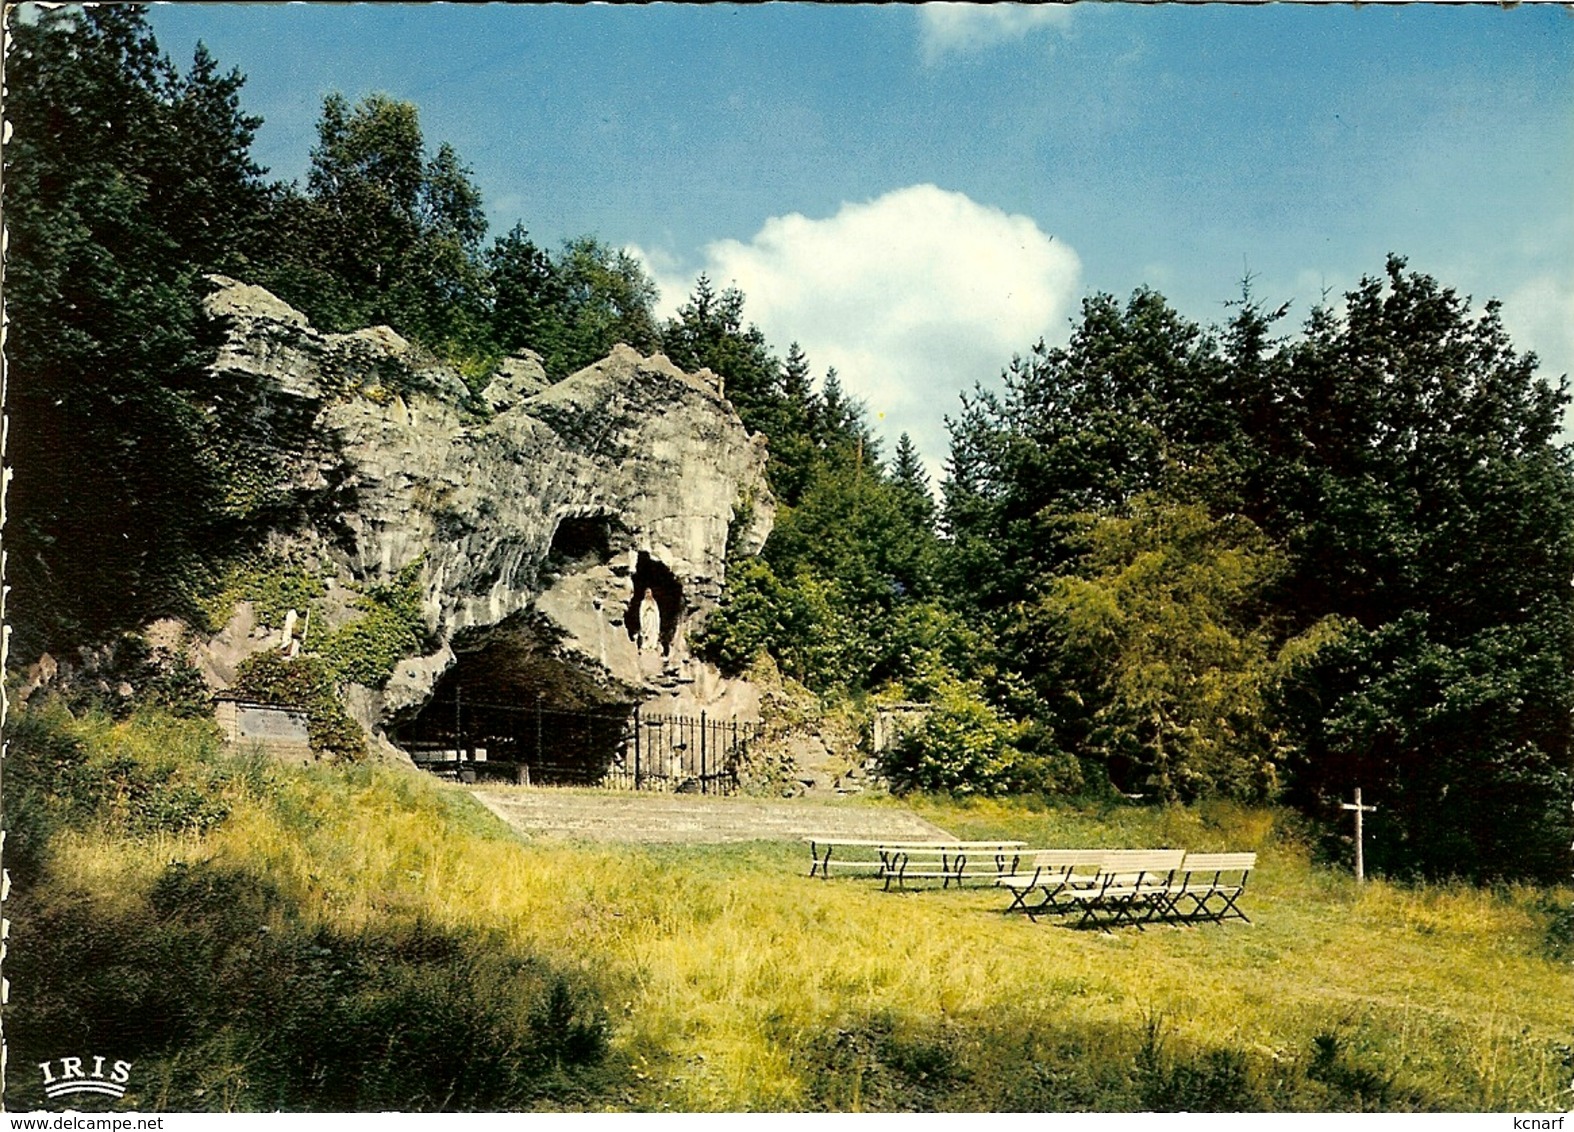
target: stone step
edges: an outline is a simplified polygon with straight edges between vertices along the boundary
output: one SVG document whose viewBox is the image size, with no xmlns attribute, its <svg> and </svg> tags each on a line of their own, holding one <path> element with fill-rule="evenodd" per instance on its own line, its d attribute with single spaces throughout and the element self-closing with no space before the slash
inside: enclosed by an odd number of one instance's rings
<svg viewBox="0 0 1574 1132">
<path fill-rule="evenodd" d="M 677 842 L 720 843 L 759 840 L 795 841 L 811 836 L 857 839 L 951 839 L 954 835 L 908 811 L 802 800 L 775 802 L 733 797 L 570 791 L 538 787 L 489 787 L 468 789 L 485 806 L 516 829 L 528 835 L 629 842 Z"/>
</svg>

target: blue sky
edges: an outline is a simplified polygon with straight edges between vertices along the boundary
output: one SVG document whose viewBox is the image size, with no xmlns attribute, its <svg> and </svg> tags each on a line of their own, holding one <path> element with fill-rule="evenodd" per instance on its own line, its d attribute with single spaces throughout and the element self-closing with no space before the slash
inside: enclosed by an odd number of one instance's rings
<svg viewBox="0 0 1574 1132">
<path fill-rule="evenodd" d="M 1395 252 L 1478 301 L 1497 296 L 1517 345 L 1536 350 L 1553 376 L 1574 370 L 1574 18 L 1553 5 L 1400 7 L 1124 5 L 1037 7 L 766 5 L 753 6 L 261 5 L 156 5 L 152 18 L 163 48 L 183 61 L 198 39 L 248 76 L 244 106 L 265 118 L 255 153 L 279 178 L 303 177 L 323 94 L 384 92 L 418 103 L 429 144 L 450 141 L 474 171 L 498 234 L 520 221 L 545 245 L 587 232 L 641 253 L 675 307 L 701 270 L 745 290 L 748 314 L 780 350 L 799 339 L 819 371 L 833 363 L 888 437 L 907 429 L 938 472 L 958 391 L 985 382 L 1039 337 L 1061 342 L 1083 294 L 1152 285 L 1195 320 L 1220 320 L 1246 272 L 1265 302 L 1292 301 L 1291 331 L 1326 287 L 1336 296 Z"/>
</svg>

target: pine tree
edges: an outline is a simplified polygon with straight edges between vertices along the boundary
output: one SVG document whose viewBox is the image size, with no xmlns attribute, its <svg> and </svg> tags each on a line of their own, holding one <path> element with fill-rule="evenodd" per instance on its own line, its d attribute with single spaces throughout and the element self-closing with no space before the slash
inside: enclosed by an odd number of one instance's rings
<svg viewBox="0 0 1574 1132">
<path fill-rule="evenodd" d="M 893 458 L 890 473 L 891 486 L 901 501 L 903 511 L 912 527 L 917 530 L 932 531 L 935 519 L 935 507 L 928 474 L 908 433 L 903 432 L 899 438 Z"/>
<path fill-rule="evenodd" d="M 781 404 L 778 375 L 779 366 L 758 326 L 744 324 L 744 294 L 734 286 L 718 293 L 707 276 L 702 274 L 697 280 L 693 294 L 662 330 L 662 349 L 674 363 L 691 372 L 706 367 L 723 378 L 725 392 L 746 425 L 755 430 L 769 430 L 775 422 Z"/>
<path fill-rule="evenodd" d="M 786 430 L 811 435 L 818 415 L 819 408 L 814 390 L 810 362 L 798 342 L 790 343 L 781 378 L 781 393 L 784 406 L 783 421 Z"/>
<path fill-rule="evenodd" d="M 171 90 L 169 127 L 163 137 L 179 148 L 161 157 L 148 193 L 152 223 L 172 235 L 190 261 L 233 274 L 246 274 L 265 234 L 261 223 L 268 189 L 261 179 L 266 171 L 253 160 L 250 149 L 262 118 L 243 113 L 238 96 L 246 79 L 235 69 L 223 74 L 204 44 L 197 44 L 190 70 Z"/>
<path fill-rule="evenodd" d="M 837 369 L 830 367 L 822 380 L 821 399 L 821 412 L 819 416 L 817 438 L 822 447 L 829 447 L 846 439 L 848 429 L 854 419 L 853 411 L 843 390 Z"/>
<path fill-rule="evenodd" d="M 769 438 L 770 448 L 769 478 L 779 502 L 793 507 L 801 500 L 806 487 L 815 473 L 820 456 L 814 435 L 820 407 L 812 385 L 812 373 L 808 358 L 796 341 L 789 348 L 786 361 L 781 368 L 777 390 L 771 401 L 763 428 Z"/>
<path fill-rule="evenodd" d="M 564 290 L 550 256 L 531 241 L 523 224 L 516 224 L 507 234 L 496 239 L 486 255 L 490 291 L 492 296 L 491 331 L 493 340 L 504 352 L 532 348 L 546 360 L 555 360 L 562 350 Z"/>
</svg>

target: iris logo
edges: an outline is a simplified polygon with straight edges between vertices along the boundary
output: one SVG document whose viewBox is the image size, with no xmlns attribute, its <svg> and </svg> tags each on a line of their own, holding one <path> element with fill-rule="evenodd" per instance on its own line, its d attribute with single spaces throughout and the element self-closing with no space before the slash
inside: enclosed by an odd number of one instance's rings
<svg viewBox="0 0 1574 1132">
<path fill-rule="evenodd" d="M 42 1071 L 45 1096 L 50 1099 L 75 1094 L 99 1094 L 119 1098 L 124 1097 L 133 1063 L 122 1060 L 113 1061 L 106 1075 L 105 1068 L 107 1059 L 101 1055 L 88 1058 L 66 1057 L 37 1064 Z M 91 1069 L 84 1069 L 84 1063 L 90 1063 Z"/>
</svg>

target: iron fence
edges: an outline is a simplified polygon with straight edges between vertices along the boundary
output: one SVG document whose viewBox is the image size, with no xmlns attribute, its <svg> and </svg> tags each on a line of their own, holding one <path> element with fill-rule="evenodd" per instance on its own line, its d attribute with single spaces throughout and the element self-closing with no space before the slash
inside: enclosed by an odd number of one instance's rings
<svg viewBox="0 0 1574 1132">
<path fill-rule="evenodd" d="M 667 790 L 679 792 L 730 793 L 736 789 L 738 771 L 756 734 L 755 725 L 734 720 L 710 719 L 703 711 L 698 718 L 676 715 L 645 714 L 636 708 L 620 741 L 616 757 L 604 776 L 603 784 L 622 788 Z"/>
<path fill-rule="evenodd" d="M 738 770 L 758 732 L 755 724 L 737 720 L 643 712 L 642 708 L 596 710 L 549 708 L 540 700 L 530 705 L 478 702 L 458 695 L 429 706 L 414 722 L 396 731 L 395 739 L 421 767 L 468 781 L 487 778 L 542 785 L 576 785 L 686 793 L 725 794 L 736 791 Z"/>
</svg>

